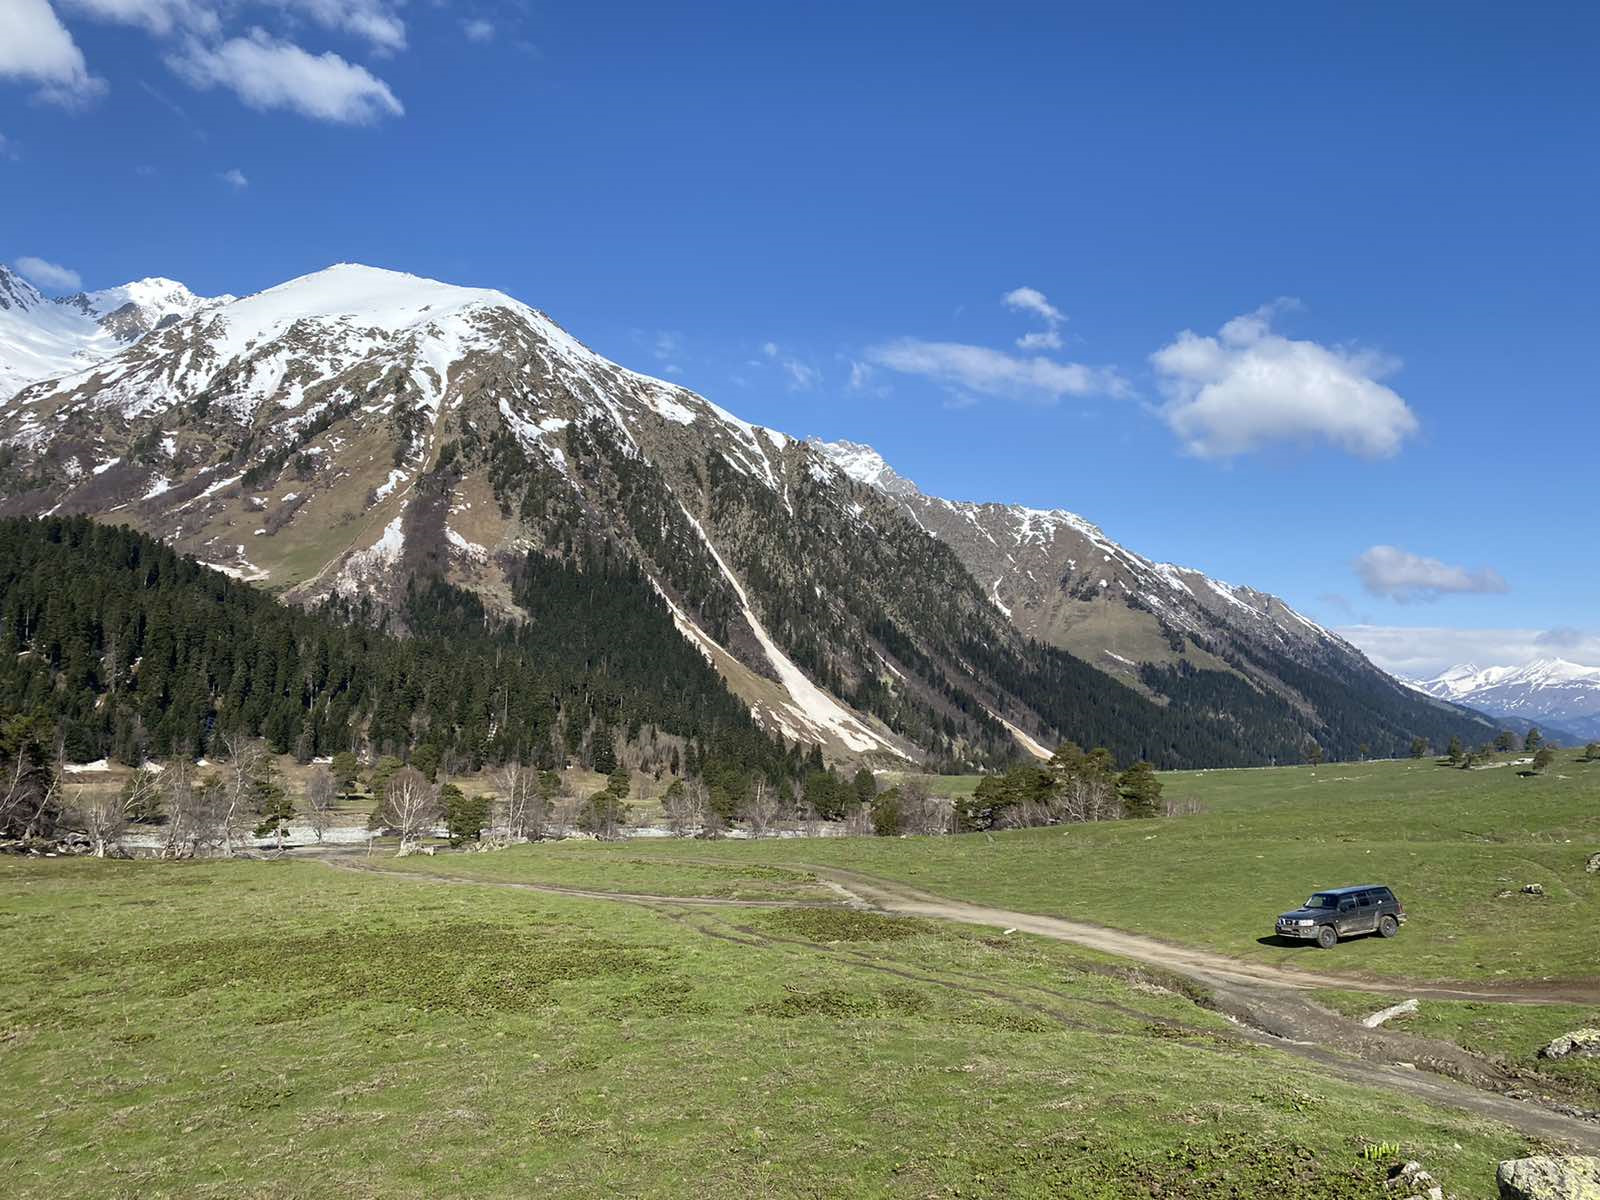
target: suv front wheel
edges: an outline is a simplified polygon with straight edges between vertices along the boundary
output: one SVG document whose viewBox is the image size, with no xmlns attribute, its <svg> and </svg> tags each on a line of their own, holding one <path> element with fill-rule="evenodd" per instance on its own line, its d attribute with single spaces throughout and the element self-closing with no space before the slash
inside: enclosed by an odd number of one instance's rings
<svg viewBox="0 0 1600 1200">
<path fill-rule="evenodd" d="M 1334 948 L 1338 940 L 1338 933 L 1333 925 L 1324 925 L 1319 929 L 1316 940 L 1319 946 L 1324 949 Z"/>
<path fill-rule="evenodd" d="M 1399 927 L 1397 919 L 1392 915 L 1385 914 L 1379 919 L 1378 931 L 1383 938 L 1392 938 L 1397 934 Z"/>
</svg>

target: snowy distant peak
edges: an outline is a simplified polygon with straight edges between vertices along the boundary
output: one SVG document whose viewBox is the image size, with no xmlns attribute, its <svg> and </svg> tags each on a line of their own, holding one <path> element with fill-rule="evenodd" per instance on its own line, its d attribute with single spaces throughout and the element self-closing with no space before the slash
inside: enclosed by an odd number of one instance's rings
<svg viewBox="0 0 1600 1200">
<path fill-rule="evenodd" d="M 1434 697 L 1460 703 L 1498 717 L 1548 723 L 1584 737 L 1600 736 L 1600 667 L 1590 667 L 1558 658 L 1543 658 L 1519 667 L 1501 666 L 1481 668 L 1471 663 L 1455 666 L 1428 680 L 1409 682 L 1412 687 Z"/>
<path fill-rule="evenodd" d="M 1558 658 L 1543 658 L 1521 667 L 1499 666 L 1480 668 L 1473 664 L 1463 664 L 1450 668 L 1432 679 L 1413 682 L 1418 689 L 1440 698 L 1462 700 L 1492 689 L 1592 688 L 1600 694 L 1600 667 L 1589 667 Z"/>
<path fill-rule="evenodd" d="M 814 437 L 807 439 L 809 444 L 849 478 L 894 496 L 905 496 L 920 494 L 920 490 L 915 483 L 895 472 L 881 455 L 870 446 L 845 440 L 829 442 Z"/>
<path fill-rule="evenodd" d="M 0 263 L 0 310 L 15 312 L 26 312 L 37 308 L 47 302 L 41 293 L 31 284 L 10 268 Z"/>
<path fill-rule="evenodd" d="M 55 302 L 98 320 L 119 311 L 131 304 L 149 319 L 151 327 L 168 317 L 184 317 L 196 311 L 232 300 L 231 296 L 207 298 L 195 296 L 183 283 L 160 277 L 150 277 L 114 287 L 91 292 L 80 292 Z"/>
</svg>

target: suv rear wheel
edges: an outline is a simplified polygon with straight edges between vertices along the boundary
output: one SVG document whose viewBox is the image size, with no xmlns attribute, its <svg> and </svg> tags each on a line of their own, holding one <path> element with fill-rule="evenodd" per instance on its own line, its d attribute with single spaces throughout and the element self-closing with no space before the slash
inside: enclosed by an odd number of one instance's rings
<svg viewBox="0 0 1600 1200">
<path fill-rule="evenodd" d="M 1338 940 L 1338 933 L 1333 925 L 1324 925 L 1318 930 L 1317 939 L 1318 946 L 1324 949 L 1334 948 Z"/>
<path fill-rule="evenodd" d="M 1397 934 L 1399 927 L 1398 920 L 1392 915 L 1386 914 L 1381 916 L 1378 925 L 1378 931 L 1383 938 L 1392 938 Z"/>
</svg>

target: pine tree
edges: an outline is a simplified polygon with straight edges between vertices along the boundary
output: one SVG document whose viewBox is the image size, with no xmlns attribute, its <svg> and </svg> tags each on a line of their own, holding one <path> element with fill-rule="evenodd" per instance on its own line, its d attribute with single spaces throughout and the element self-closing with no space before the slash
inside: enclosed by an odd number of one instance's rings
<svg viewBox="0 0 1600 1200">
<path fill-rule="evenodd" d="M 1417 736 L 1412 739 L 1410 746 L 1411 758 L 1418 759 L 1426 758 L 1431 749 L 1429 741 L 1425 737 Z"/>
<path fill-rule="evenodd" d="M 1523 748 L 1527 751 L 1532 752 L 1537 750 L 1542 744 L 1544 740 L 1543 736 L 1537 728 L 1530 728 L 1525 737 Z"/>
<path fill-rule="evenodd" d="M 1150 763 L 1142 761 L 1125 770 L 1119 778 L 1119 789 L 1123 804 L 1124 815 L 1130 818 L 1151 818 L 1161 815 L 1162 784 Z"/>
<path fill-rule="evenodd" d="M 1447 760 L 1452 765 L 1459 765 L 1462 759 L 1464 751 L 1461 739 L 1457 736 L 1452 736 L 1449 742 L 1447 752 Z"/>
</svg>

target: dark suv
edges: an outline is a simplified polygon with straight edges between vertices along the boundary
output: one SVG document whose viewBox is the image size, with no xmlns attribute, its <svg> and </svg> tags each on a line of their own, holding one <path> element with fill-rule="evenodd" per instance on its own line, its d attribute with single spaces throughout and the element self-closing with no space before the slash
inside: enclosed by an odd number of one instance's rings
<svg viewBox="0 0 1600 1200">
<path fill-rule="evenodd" d="M 1315 892 L 1302 907 L 1282 914 L 1277 918 L 1275 930 L 1280 937 L 1314 939 L 1322 949 L 1333 948 L 1342 936 L 1376 932 L 1386 938 L 1394 936 L 1406 919 L 1405 910 L 1388 887 L 1376 885 L 1362 885 Z"/>
</svg>

